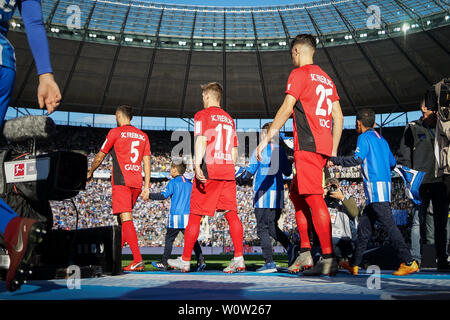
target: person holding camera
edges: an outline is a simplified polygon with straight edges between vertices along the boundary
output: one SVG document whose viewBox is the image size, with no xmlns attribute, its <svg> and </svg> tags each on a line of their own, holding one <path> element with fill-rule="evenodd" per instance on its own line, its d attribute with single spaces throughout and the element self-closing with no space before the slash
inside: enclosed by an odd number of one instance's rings
<svg viewBox="0 0 450 320">
<path fill-rule="evenodd" d="M 359 209 L 355 200 L 351 197 L 345 197 L 338 180 L 334 178 L 330 178 L 326 180 L 324 191 L 324 199 L 329 211 L 332 227 L 332 240 L 335 254 L 338 260 L 348 260 L 353 250 L 353 240 L 356 236 L 355 219 L 359 214 Z"/>
<path fill-rule="evenodd" d="M 398 154 L 398 163 L 406 166 L 412 169 L 425 172 L 425 176 L 420 187 L 419 194 L 422 201 L 420 205 L 415 206 L 412 212 L 411 249 L 411 254 L 420 266 L 421 258 L 420 245 L 428 209 L 431 201 L 433 208 L 434 230 L 434 240 L 438 262 L 437 267 L 438 271 L 449 271 L 450 267 L 447 258 L 447 232 L 446 227 L 447 225 L 449 204 L 447 194 L 447 189 L 444 183 L 443 172 L 439 167 L 435 155 L 435 145 L 437 117 L 437 107 L 436 96 L 433 89 L 429 89 L 425 94 L 421 101 L 421 106 L 422 118 L 407 124 L 402 137 Z"/>
</svg>

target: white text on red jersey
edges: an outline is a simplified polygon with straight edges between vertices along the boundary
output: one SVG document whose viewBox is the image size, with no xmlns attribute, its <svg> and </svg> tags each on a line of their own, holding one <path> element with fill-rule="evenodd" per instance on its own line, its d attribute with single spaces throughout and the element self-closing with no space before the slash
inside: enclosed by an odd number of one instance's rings
<svg viewBox="0 0 450 320">
<path fill-rule="evenodd" d="M 146 140 L 144 136 L 144 135 L 136 133 L 137 132 L 121 132 L 121 138 L 127 138 L 138 139 L 144 141 Z"/>
<path fill-rule="evenodd" d="M 233 124 L 232 120 L 228 117 L 223 115 L 211 115 L 211 120 L 217 122 L 217 121 L 222 122 L 228 123 L 229 125 L 233 125 Z"/>
<path fill-rule="evenodd" d="M 312 81 L 317 81 L 327 85 L 331 87 L 334 87 L 333 84 L 331 80 L 321 75 L 311 73 L 310 76 Z"/>
</svg>

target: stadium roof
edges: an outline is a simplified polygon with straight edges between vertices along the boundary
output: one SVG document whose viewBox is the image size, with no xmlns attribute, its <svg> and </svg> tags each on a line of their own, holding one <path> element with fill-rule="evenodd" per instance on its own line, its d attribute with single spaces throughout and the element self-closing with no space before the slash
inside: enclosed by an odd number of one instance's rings
<svg viewBox="0 0 450 320">
<path fill-rule="evenodd" d="M 129 104 L 135 107 L 139 116 L 191 117 L 201 106 L 200 84 L 211 81 L 221 81 L 225 90 L 223 105 L 235 118 L 267 118 L 273 116 L 283 100 L 286 81 L 292 67 L 288 51 L 289 41 L 299 33 L 311 33 L 317 36 L 319 42 L 315 60 L 335 81 L 345 115 L 351 115 L 361 107 L 374 107 L 378 113 L 417 110 L 419 98 L 428 86 L 450 75 L 450 5 L 445 1 L 390 0 L 371 3 L 366 0 L 325 1 L 294 5 L 262 7 L 220 7 L 173 5 L 136 1 L 95 1 L 43 0 L 43 14 L 49 36 L 55 75 L 64 94 L 60 110 L 95 113 L 113 113 L 118 104 Z M 13 106 L 36 107 L 36 76 L 20 16 L 16 12 L 9 37 L 16 48 L 17 64 L 17 83 L 12 102 Z"/>
</svg>

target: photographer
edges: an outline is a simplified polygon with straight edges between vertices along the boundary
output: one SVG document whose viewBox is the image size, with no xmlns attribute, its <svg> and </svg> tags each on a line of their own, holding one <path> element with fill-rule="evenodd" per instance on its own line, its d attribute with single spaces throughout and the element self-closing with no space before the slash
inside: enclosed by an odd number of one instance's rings
<svg viewBox="0 0 450 320">
<path fill-rule="evenodd" d="M 345 197 L 341 189 L 341 187 L 337 179 L 333 178 L 326 179 L 326 184 L 324 190 L 324 194 L 325 202 L 328 208 L 330 215 L 332 227 L 332 240 L 335 254 L 338 260 L 347 259 L 353 253 L 353 245 L 352 241 L 356 236 L 356 227 L 355 218 L 360 214 L 355 200 L 350 197 Z"/>
<path fill-rule="evenodd" d="M 421 101 L 421 107 L 422 117 L 415 121 L 409 123 L 406 127 L 400 143 L 400 147 L 398 153 L 398 163 L 406 166 L 412 169 L 425 172 L 425 176 L 420 187 L 419 192 L 422 201 L 421 205 L 415 207 L 412 212 L 411 249 L 411 255 L 420 265 L 421 259 L 420 247 L 422 230 L 423 231 L 428 208 L 431 202 L 433 206 L 434 228 L 434 235 L 436 251 L 438 262 L 437 267 L 438 271 L 446 271 L 450 270 L 447 260 L 446 244 L 447 240 L 446 229 L 449 205 L 447 195 L 447 190 L 443 178 L 443 172 L 439 167 L 436 160 L 435 153 L 436 126 L 438 118 L 437 113 L 436 95 L 433 89 L 429 89 L 426 93 Z"/>
</svg>

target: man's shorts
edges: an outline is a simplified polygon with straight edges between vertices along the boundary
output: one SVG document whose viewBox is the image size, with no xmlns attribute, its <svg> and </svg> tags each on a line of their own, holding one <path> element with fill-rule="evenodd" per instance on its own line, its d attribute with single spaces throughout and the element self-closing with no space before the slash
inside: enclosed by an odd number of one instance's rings
<svg viewBox="0 0 450 320">
<path fill-rule="evenodd" d="M 328 157 L 324 155 L 316 153 L 305 151 L 295 151 L 294 156 L 296 172 L 296 176 L 294 178 L 296 180 L 298 192 L 300 195 L 304 194 L 309 195 L 318 194 L 323 195 L 323 171 L 327 161 Z"/>
<path fill-rule="evenodd" d="M 215 211 L 237 211 L 236 186 L 235 180 L 214 180 L 208 179 L 204 184 L 195 179 L 194 178 L 191 196 L 190 209 L 190 214 L 214 216 Z"/>
<path fill-rule="evenodd" d="M 141 192 L 141 188 L 134 188 L 126 186 L 120 185 L 112 185 L 112 204 L 113 214 L 115 215 L 127 212 L 132 212 L 133 209 L 136 203 L 137 199 Z"/>
</svg>

